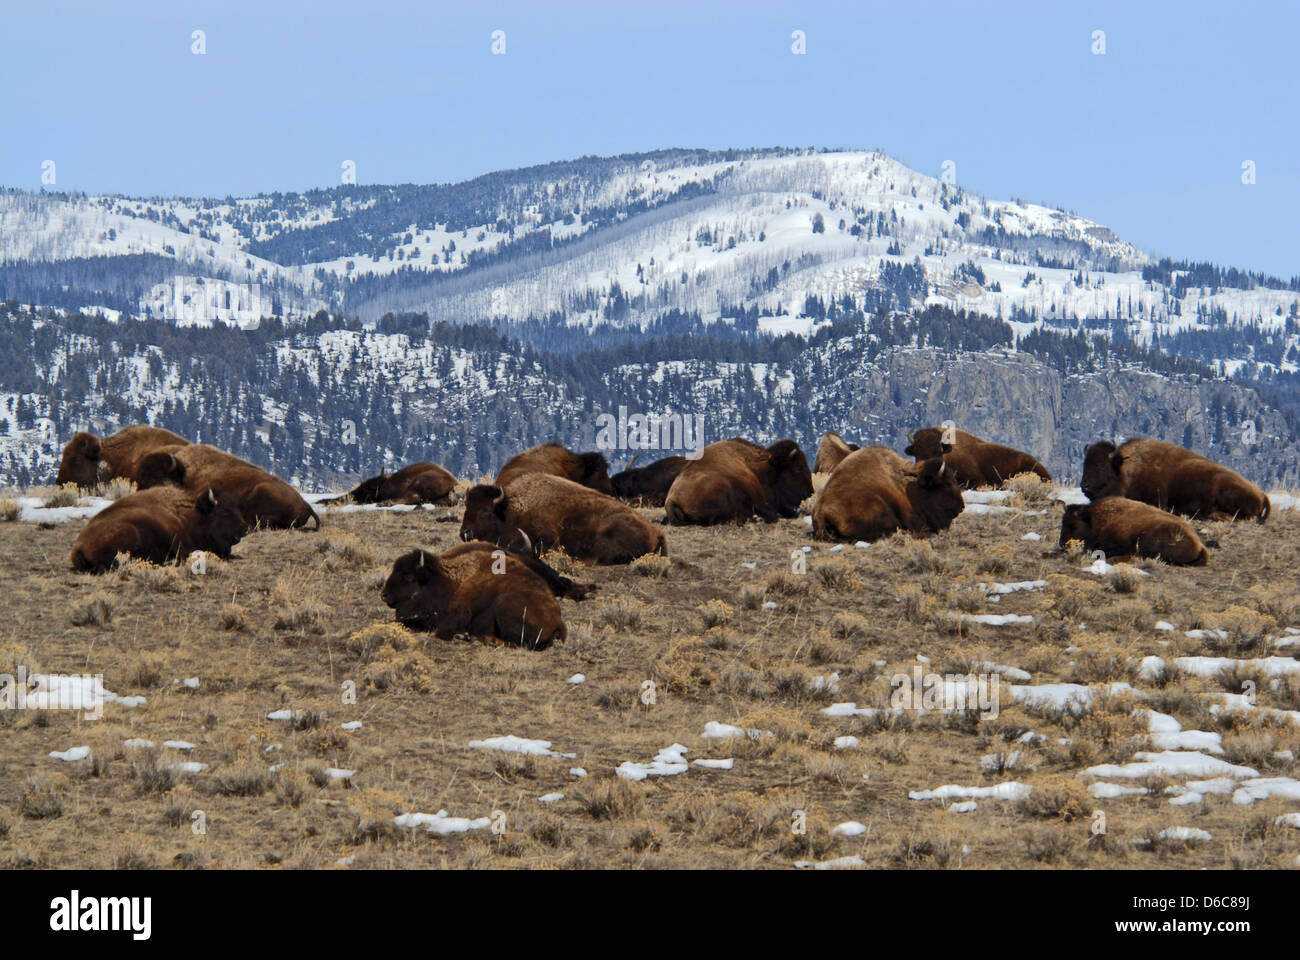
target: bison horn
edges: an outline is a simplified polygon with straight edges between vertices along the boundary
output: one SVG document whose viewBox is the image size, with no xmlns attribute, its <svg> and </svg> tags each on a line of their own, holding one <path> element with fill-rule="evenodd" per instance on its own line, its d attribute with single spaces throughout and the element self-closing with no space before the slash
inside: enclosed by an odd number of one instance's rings
<svg viewBox="0 0 1300 960">
<path fill-rule="evenodd" d="M 419 557 L 417 566 L 422 567 L 424 566 L 424 552 L 420 550 Z"/>
<path fill-rule="evenodd" d="M 941 461 L 941 466 L 938 472 L 938 476 L 943 476 L 945 472 L 946 468 L 946 461 Z"/>
<path fill-rule="evenodd" d="M 212 488 L 209 488 L 207 492 L 207 498 L 211 504 L 214 506 L 218 503 L 214 492 Z"/>
<path fill-rule="evenodd" d="M 624 469 L 628 471 L 632 470 L 636 462 L 639 458 L 639 454 L 635 454 Z"/>
<path fill-rule="evenodd" d="M 524 542 L 526 552 L 532 552 L 532 543 L 526 532 L 519 528 L 518 532 Z"/>
</svg>

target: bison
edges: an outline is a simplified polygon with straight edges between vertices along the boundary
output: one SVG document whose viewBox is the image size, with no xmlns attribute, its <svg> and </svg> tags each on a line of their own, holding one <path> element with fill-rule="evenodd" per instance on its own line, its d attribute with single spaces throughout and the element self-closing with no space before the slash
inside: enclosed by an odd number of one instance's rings
<svg viewBox="0 0 1300 960">
<path fill-rule="evenodd" d="M 1180 514 L 1210 520 L 1255 519 L 1262 523 L 1270 513 L 1270 500 L 1259 488 L 1234 471 L 1205 457 L 1174 444 L 1148 438 L 1134 438 L 1117 447 L 1108 440 L 1093 444 L 1085 450 L 1082 491 L 1092 502 L 1114 496 L 1122 496 Z"/>
<path fill-rule="evenodd" d="M 983 486 L 999 486 L 1011 477 L 1021 473 L 1032 472 L 1048 483 L 1052 482 L 1051 475 L 1034 456 L 1010 447 L 984 440 L 964 431 L 953 428 L 929 427 L 914 431 L 904 452 L 919 461 L 942 456 L 960 487 L 967 489 Z"/>
<path fill-rule="evenodd" d="M 383 472 L 362 482 L 347 495 L 323 501 L 330 505 L 349 501 L 360 504 L 414 504 L 433 503 L 444 500 L 450 495 L 457 482 L 455 476 L 440 466 L 431 462 L 419 462 L 404 467 L 392 474 Z"/>
<path fill-rule="evenodd" d="M 649 553 L 668 554 L 663 533 L 625 504 L 566 479 L 539 473 L 517 477 L 506 490 L 494 485 L 476 485 L 467 493 L 461 540 L 483 540 L 516 549 L 533 549 L 539 553 L 558 546 L 575 558 L 600 564 L 623 564 Z"/>
<path fill-rule="evenodd" d="M 555 595 L 571 595 L 576 585 L 539 561 L 504 551 L 485 543 L 467 543 L 437 555 L 417 549 L 398 558 L 382 590 L 382 597 L 401 623 L 413 629 L 434 631 L 439 638 L 448 639 L 459 633 L 493 637 L 531 649 L 543 650 L 567 635 Z M 538 567 L 546 569 L 546 577 L 539 573 Z"/>
<path fill-rule="evenodd" d="M 1154 557 L 1174 565 L 1201 566 L 1207 564 L 1208 552 L 1204 544 L 1187 521 L 1154 506 L 1127 498 L 1114 496 L 1104 498 L 1090 504 L 1075 504 L 1067 507 L 1062 522 L 1059 544 L 1063 549 L 1070 540 L 1081 540 L 1087 550 L 1100 550 L 1113 560 L 1134 557 Z"/>
<path fill-rule="evenodd" d="M 900 530 L 917 535 L 927 535 L 947 528 L 964 507 L 961 491 L 943 457 L 933 457 L 914 464 L 885 447 L 871 446 L 852 453 L 837 466 L 819 495 L 813 511 L 813 532 L 817 539 L 874 541 Z"/>
<path fill-rule="evenodd" d="M 144 425 L 127 426 L 104 439 L 87 432 L 77 432 L 65 447 L 56 480 L 56 484 L 74 483 L 80 487 L 88 489 L 118 477 L 138 482 L 140 460 L 155 450 L 189 444 L 186 439 L 165 429 Z"/>
<path fill-rule="evenodd" d="M 827 431 L 823 434 L 818 448 L 813 467 L 813 473 L 818 474 L 830 473 L 837 465 L 851 453 L 859 449 L 859 445 L 847 442 L 836 433 Z"/>
<path fill-rule="evenodd" d="M 639 501 L 643 505 L 662 506 L 668 492 L 676 478 L 691 460 L 682 456 L 669 456 L 639 468 L 634 468 L 635 456 L 626 469 L 611 478 L 613 494 L 622 499 Z"/>
<path fill-rule="evenodd" d="M 111 568 L 119 551 L 157 564 L 184 557 L 195 551 L 207 551 L 225 559 L 247 531 L 248 525 L 234 500 L 217 489 L 209 488 L 197 497 L 176 487 L 161 487 L 130 494 L 116 501 L 91 518 L 76 540 L 70 559 L 74 570 L 100 573 Z"/>
<path fill-rule="evenodd" d="M 250 524 L 276 529 L 303 527 L 313 520 L 318 530 L 320 526 L 319 516 L 293 487 L 260 467 L 210 445 L 193 444 L 162 449 L 143 457 L 140 467 L 140 488 L 148 488 L 163 484 L 175 484 L 193 492 L 212 486 L 221 487 L 234 499 Z"/>
<path fill-rule="evenodd" d="M 800 504 L 813 493 L 812 477 L 804 453 L 793 440 L 783 439 L 766 448 L 740 438 L 706 445 L 699 459 L 690 462 L 676 478 L 665 499 L 666 521 L 671 524 L 714 524 L 732 521 L 745 522 L 754 514 L 768 522 L 796 516 Z"/>
<path fill-rule="evenodd" d="M 614 491 L 608 474 L 608 461 L 600 452 L 574 453 L 557 444 L 549 443 L 531 448 L 516 455 L 505 464 L 495 479 L 494 484 L 505 489 L 518 478 L 530 473 L 540 473 L 564 478 L 609 496 Z"/>
</svg>

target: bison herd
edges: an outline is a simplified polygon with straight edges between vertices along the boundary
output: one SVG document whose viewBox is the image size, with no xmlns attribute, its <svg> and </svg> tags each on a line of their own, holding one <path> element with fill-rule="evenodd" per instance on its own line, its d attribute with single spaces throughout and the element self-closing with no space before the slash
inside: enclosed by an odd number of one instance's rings
<svg viewBox="0 0 1300 960">
<path fill-rule="evenodd" d="M 583 599 L 595 589 L 562 576 L 538 557 L 554 548 L 588 564 L 626 564 L 649 554 L 668 555 L 664 525 L 706 525 L 797 517 L 810 497 L 813 536 L 823 540 L 873 541 L 901 531 L 921 537 L 946 529 L 964 509 L 962 490 L 1002 484 L 1021 473 L 1050 482 L 1052 477 L 1034 456 L 947 426 L 915 430 L 903 456 L 883 446 L 860 447 L 829 431 L 822 437 L 811 472 L 804 451 L 790 438 L 763 447 L 740 437 L 708 445 L 694 458 L 672 456 L 610 476 L 607 459 L 599 452 L 575 453 L 553 443 L 530 448 L 509 460 L 493 480 L 467 489 L 459 545 L 439 554 L 417 549 L 397 559 L 381 595 L 402 624 L 447 638 L 466 632 L 541 650 L 566 636 L 557 598 Z M 246 460 L 159 428 L 139 424 L 104 438 L 77 432 L 64 450 L 57 481 L 89 488 L 120 477 L 138 487 L 91 518 L 75 542 L 70 563 L 78 571 L 103 572 L 123 553 L 161 564 L 201 550 L 228 559 L 234 546 L 252 529 L 320 527 L 320 516 L 289 484 Z M 1204 565 L 1209 552 L 1187 519 L 1267 519 L 1270 500 L 1235 471 L 1175 445 L 1146 438 L 1121 444 L 1095 443 L 1085 452 L 1082 491 L 1090 502 L 1066 507 L 1058 544 L 1075 540 L 1112 558 L 1149 557 L 1180 565 Z M 425 461 L 367 479 L 347 495 L 324 503 L 417 504 L 450 501 L 458 481 L 449 471 Z M 628 504 L 664 507 L 659 525 L 649 521 Z"/>
</svg>

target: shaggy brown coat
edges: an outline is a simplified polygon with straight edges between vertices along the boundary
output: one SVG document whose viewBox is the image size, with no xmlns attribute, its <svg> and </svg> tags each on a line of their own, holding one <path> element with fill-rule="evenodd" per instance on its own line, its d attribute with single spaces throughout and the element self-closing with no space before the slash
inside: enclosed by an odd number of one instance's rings
<svg viewBox="0 0 1300 960">
<path fill-rule="evenodd" d="M 1084 494 L 1094 501 L 1114 496 L 1128 497 L 1174 513 L 1211 520 L 1254 519 L 1262 522 L 1269 516 L 1270 500 L 1259 488 L 1231 469 L 1177 445 L 1148 438 L 1134 438 L 1119 446 L 1104 441 L 1091 445 L 1085 452 L 1082 486 Z"/>
<path fill-rule="evenodd" d="M 927 535 L 947 528 L 964 507 L 961 492 L 943 458 L 932 458 L 913 464 L 884 446 L 870 446 L 857 451 L 845 458 L 832 473 L 813 507 L 813 533 L 818 539 L 874 541 L 900 530 L 916 535 Z"/>
<path fill-rule="evenodd" d="M 78 432 L 65 447 L 56 480 L 56 484 L 74 483 L 83 488 L 90 488 L 118 477 L 139 483 L 139 467 L 142 459 L 155 450 L 188 444 L 186 439 L 165 429 L 144 425 L 133 425 L 119 430 L 104 440 L 88 432 Z"/>
<path fill-rule="evenodd" d="M 951 429 L 953 444 L 944 443 L 945 427 L 930 427 L 919 430 L 912 434 L 905 452 L 919 461 L 941 456 L 953 472 L 958 485 L 967 489 L 983 486 L 1000 486 L 1008 479 L 1018 474 L 1032 472 L 1049 484 L 1052 480 L 1051 475 L 1036 458 L 1029 454 L 1004 445 L 987 441 L 961 430 Z"/>
<path fill-rule="evenodd" d="M 800 504 L 813 493 L 812 477 L 804 453 L 793 440 L 783 438 L 766 449 L 744 439 L 737 438 L 705 446 L 699 459 L 691 461 L 678 476 L 665 499 L 666 518 L 669 524 L 713 524 L 735 521 L 743 523 L 755 515 L 768 522 L 796 516 Z"/>
<path fill-rule="evenodd" d="M 649 553 L 668 554 L 663 532 L 619 501 L 562 478 L 538 473 L 518 477 L 506 490 L 492 485 L 477 485 L 467 493 L 461 540 L 481 540 L 517 549 L 530 549 L 540 553 L 558 546 L 575 558 L 600 564 L 623 564 Z"/>
<path fill-rule="evenodd" d="M 1112 561 L 1136 556 L 1158 558 L 1170 564 L 1202 566 L 1208 562 L 1208 551 L 1196 532 L 1186 520 L 1151 505 L 1122 497 L 1107 497 L 1090 504 L 1075 504 L 1067 507 L 1063 519 L 1059 542 L 1062 549 L 1071 540 L 1080 540 L 1088 551 L 1100 550 Z"/>
<path fill-rule="evenodd" d="M 494 484 L 503 488 L 507 487 L 519 477 L 530 473 L 540 473 L 564 478 L 605 494 L 612 494 L 613 490 L 608 473 L 608 461 L 600 452 L 574 453 L 557 444 L 550 443 L 533 447 L 516 455 L 505 464 L 495 479 Z"/>
<path fill-rule="evenodd" d="M 207 489 L 199 497 L 174 487 L 161 487 L 127 495 L 91 517 L 75 542 L 70 558 L 71 566 L 78 571 L 102 572 L 111 568 L 119 551 L 158 564 L 186 556 L 195 551 L 207 551 L 225 559 L 247 530 L 247 523 L 234 501 L 219 490 Z"/>
</svg>

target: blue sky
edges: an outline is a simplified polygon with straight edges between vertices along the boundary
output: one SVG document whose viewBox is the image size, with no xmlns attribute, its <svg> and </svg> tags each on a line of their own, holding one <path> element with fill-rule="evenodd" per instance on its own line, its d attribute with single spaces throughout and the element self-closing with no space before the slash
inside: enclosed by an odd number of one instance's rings
<svg viewBox="0 0 1300 960">
<path fill-rule="evenodd" d="M 0 77 L 6 94 L 0 129 L 0 185 L 38 189 L 44 160 L 56 162 L 57 189 L 140 194 L 238 195 L 336 185 L 343 160 L 355 161 L 358 182 L 446 182 L 551 160 L 679 146 L 718 148 L 769 145 L 876 147 L 933 176 L 951 159 L 960 184 L 973 192 L 1058 205 L 1113 227 L 1121 236 L 1157 254 L 1210 260 L 1288 276 L 1300 274 L 1300 84 L 1293 63 L 1300 8 L 1281 3 L 959 3 L 570 2 L 490 3 L 313 2 L 121 3 L 124 14 L 106 17 L 95 3 L 56 1 L 4 14 Z M 492 30 L 506 31 L 506 55 L 491 55 Z M 191 53 L 194 29 L 206 31 L 206 55 Z M 805 31 L 807 54 L 793 55 L 791 32 Z M 1094 30 L 1105 30 L 1106 54 L 1092 54 Z M 1256 184 L 1242 184 L 1242 162 L 1255 162 Z"/>
</svg>

